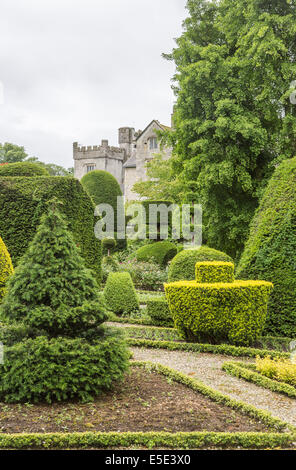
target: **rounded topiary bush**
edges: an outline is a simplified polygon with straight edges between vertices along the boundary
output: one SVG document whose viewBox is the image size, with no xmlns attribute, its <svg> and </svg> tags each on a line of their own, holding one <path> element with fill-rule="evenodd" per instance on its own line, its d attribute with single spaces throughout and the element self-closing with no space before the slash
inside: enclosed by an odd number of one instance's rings
<svg viewBox="0 0 296 470">
<path fill-rule="evenodd" d="M 9 176 L 13 177 L 18 176 L 30 177 L 37 176 L 50 176 L 47 170 L 41 165 L 37 163 L 29 162 L 18 162 L 16 163 L 9 163 L 0 165 L 0 177 L 5 176 Z"/>
<path fill-rule="evenodd" d="M 129 273 L 125 272 L 121 273 L 119 272 L 117 273 L 109 273 L 104 291 L 104 294 L 108 308 L 116 314 L 130 313 L 139 310 L 139 302 L 135 288 L 131 277 Z"/>
<path fill-rule="evenodd" d="M 196 281 L 181 281 L 165 284 L 165 291 L 175 326 L 184 338 L 191 341 L 222 342 L 227 342 L 238 345 L 249 345 L 255 342 L 261 335 L 266 321 L 268 299 L 273 286 L 267 281 L 247 281 L 233 280 L 234 265 L 227 262 L 201 262 L 196 265 Z"/>
<path fill-rule="evenodd" d="M 148 244 L 138 249 L 136 253 L 136 257 L 138 261 L 153 261 L 162 266 L 166 266 L 170 260 L 176 256 L 177 252 L 177 247 L 172 243 L 167 241 L 155 242 L 157 243 Z"/>
<path fill-rule="evenodd" d="M 6 285 L 9 278 L 12 274 L 13 272 L 13 268 L 10 256 L 6 247 L 1 237 L 0 238 L 0 301 L 1 303 L 2 299 L 6 292 Z"/>
<path fill-rule="evenodd" d="M 265 191 L 259 207 L 250 226 L 250 234 L 236 272 L 242 279 L 263 278 L 272 282 L 274 286 L 269 305 L 269 312 L 265 330 L 267 334 L 295 337 L 296 333 L 296 158 L 284 161 L 275 171 Z"/>
<path fill-rule="evenodd" d="M 0 365 L 0 399 L 7 401 L 41 401 L 45 399 L 49 402 L 77 397 L 83 400 L 89 400 L 103 390 L 110 387 L 112 382 L 122 377 L 128 366 L 129 355 L 124 340 L 102 325 L 108 316 L 96 281 L 91 270 L 87 269 L 72 237 L 58 209 L 59 203 L 55 201 L 50 204 L 49 213 L 42 216 L 41 223 L 27 251 L 20 261 L 7 286 L 7 292 L 0 307 L 0 320 L 4 325 L 1 335 L 4 344 L 8 344 L 4 364 Z M 11 342 L 11 334 L 16 339 Z"/>
<path fill-rule="evenodd" d="M 113 208 L 114 214 L 114 236 L 117 242 L 117 249 L 121 250 L 126 248 L 127 244 L 126 239 L 118 239 L 117 233 L 120 228 L 117 224 L 118 209 L 117 205 L 117 197 L 123 195 L 119 184 L 115 177 L 109 172 L 102 170 L 94 170 L 84 175 L 80 182 L 94 202 L 95 206 L 102 204 L 109 204 Z M 124 209 L 123 200 L 119 207 L 122 212 L 120 215 L 124 224 L 125 222 Z"/>
<path fill-rule="evenodd" d="M 197 262 L 212 261 L 219 261 L 232 262 L 233 260 L 226 254 L 206 246 L 202 246 L 202 247 L 194 249 L 187 249 L 182 251 L 175 256 L 170 265 L 169 269 L 168 278 L 168 282 L 172 282 L 182 280 L 195 280 L 195 267 Z"/>
</svg>

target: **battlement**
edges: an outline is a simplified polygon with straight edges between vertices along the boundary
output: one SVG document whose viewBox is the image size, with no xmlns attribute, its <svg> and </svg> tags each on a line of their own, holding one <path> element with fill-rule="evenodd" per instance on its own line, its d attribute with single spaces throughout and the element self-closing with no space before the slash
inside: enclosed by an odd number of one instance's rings
<svg viewBox="0 0 296 470">
<path fill-rule="evenodd" d="M 98 158 L 103 157 L 123 159 L 125 158 L 125 150 L 121 148 L 117 147 L 109 146 L 108 140 L 102 140 L 101 145 L 85 146 L 80 146 L 77 141 L 73 143 L 73 153 L 74 159 L 87 158 Z"/>
</svg>

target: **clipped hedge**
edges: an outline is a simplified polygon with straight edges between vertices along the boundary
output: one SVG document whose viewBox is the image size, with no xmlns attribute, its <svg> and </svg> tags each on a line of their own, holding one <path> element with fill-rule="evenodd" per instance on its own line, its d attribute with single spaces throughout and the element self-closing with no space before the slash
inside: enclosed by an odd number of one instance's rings
<svg viewBox="0 0 296 470">
<path fill-rule="evenodd" d="M 171 313 L 176 327 L 187 340 L 212 341 L 218 341 L 226 340 L 233 344 L 250 345 L 261 335 L 265 324 L 267 312 L 267 303 L 272 287 L 271 283 L 263 281 L 243 281 L 225 282 L 225 272 L 229 267 L 229 263 L 225 263 L 225 269 L 216 270 L 218 265 L 214 262 L 212 266 L 216 283 L 199 283 L 195 281 L 180 281 L 173 283 L 165 284 L 165 291 Z M 203 268 L 206 267 L 207 277 L 211 276 L 208 271 L 211 267 L 211 263 L 197 263 L 197 278 L 200 278 L 199 269 L 203 272 Z M 220 272 L 221 278 L 217 277 Z"/>
<path fill-rule="evenodd" d="M 61 211 L 65 216 L 76 243 L 87 266 L 94 271 L 98 282 L 101 277 L 101 242 L 95 238 L 94 229 L 96 220 L 94 214 L 94 206 L 90 198 L 84 190 L 78 180 L 70 177 L 0 177 L 0 233 L 12 258 L 13 265 L 17 265 L 20 258 L 25 252 L 36 231 L 41 215 L 46 212 L 47 207 L 46 202 L 55 196 L 62 202 Z"/>
<path fill-rule="evenodd" d="M 230 282 L 230 283 L 234 282 L 234 264 L 230 262 L 224 262 L 215 261 L 211 262 L 200 262 L 196 263 L 196 283 L 207 283 L 226 282 Z"/>
<path fill-rule="evenodd" d="M 116 314 L 127 314 L 139 310 L 139 302 L 135 288 L 131 277 L 129 273 L 125 272 L 117 272 L 115 273 L 109 273 L 106 284 L 104 290 L 104 295 L 107 305 L 110 310 Z"/>
<path fill-rule="evenodd" d="M 267 350 L 249 347 L 237 346 L 226 344 L 222 344 L 216 345 L 212 344 L 190 343 L 161 340 L 155 340 L 131 338 L 130 337 L 126 339 L 130 346 L 143 347 L 141 348 L 163 349 L 173 351 L 185 351 L 199 353 L 209 353 L 229 356 L 238 357 L 247 357 L 251 358 L 262 357 L 285 358 L 289 358 L 289 354 L 284 352 Z"/>
<path fill-rule="evenodd" d="M 173 326 L 173 320 L 169 308 L 168 303 L 165 297 L 155 296 L 146 301 L 147 309 L 148 314 L 152 320 L 153 324 L 160 326 Z"/>
<path fill-rule="evenodd" d="M 13 272 L 13 268 L 10 255 L 1 237 L 0 238 L 0 303 L 2 299 L 6 292 L 6 284 L 9 278 L 12 274 Z"/>
<path fill-rule="evenodd" d="M 276 169 L 265 191 L 259 207 L 250 226 L 250 234 L 236 272 L 237 275 L 244 279 L 258 279 L 263 278 L 274 283 L 274 287 L 269 304 L 269 312 L 265 329 L 268 334 L 296 337 L 296 157 L 281 163 Z"/>
<path fill-rule="evenodd" d="M 215 261 L 232 262 L 231 257 L 224 253 L 213 249 L 206 246 L 202 246 L 202 247 L 194 249 L 187 249 L 182 251 L 175 256 L 170 264 L 168 275 L 168 282 L 173 282 L 183 280 L 195 280 L 195 266 L 197 262 L 211 261 Z"/>
<path fill-rule="evenodd" d="M 47 170 L 41 165 L 37 163 L 29 162 L 18 162 L 14 163 L 9 163 L 0 165 L 0 177 L 8 176 L 13 177 L 20 176 L 27 177 L 40 176 L 44 176 L 48 177 L 50 176 Z"/>
<path fill-rule="evenodd" d="M 172 243 L 168 241 L 161 241 L 159 242 L 153 243 L 145 245 L 137 250 L 136 255 L 137 260 L 141 262 L 142 261 L 153 261 L 162 266 L 166 266 L 170 260 L 176 256 L 177 252 L 177 247 Z"/>
<path fill-rule="evenodd" d="M 247 381 L 268 389 L 274 392 L 280 393 L 288 396 L 292 398 L 296 398 L 296 388 L 288 384 L 279 382 L 279 381 L 264 376 L 256 371 L 256 366 L 252 364 L 248 364 L 235 362 L 224 362 L 222 366 L 222 370 L 237 378 L 241 378 Z"/>
</svg>

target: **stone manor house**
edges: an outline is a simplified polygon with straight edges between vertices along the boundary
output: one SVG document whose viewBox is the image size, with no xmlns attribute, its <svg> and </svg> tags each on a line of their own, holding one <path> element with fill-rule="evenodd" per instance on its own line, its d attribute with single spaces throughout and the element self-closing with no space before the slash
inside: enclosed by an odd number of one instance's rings
<svg viewBox="0 0 296 470">
<path fill-rule="evenodd" d="M 171 148 L 164 147 L 160 148 L 156 132 L 171 129 L 161 124 L 156 120 L 152 120 L 148 126 L 142 131 L 135 132 L 135 128 L 125 127 L 120 128 L 118 132 L 118 137 L 119 147 L 110 147 L 107 140 L 102 140 L 101 145 L 91 146 L 79 146 L 77 142 L 73 142 L 74 176 L 80 180 L 87 173 L 93 170 L 105 170 L 112 174 L 118 181 L 122 189 L 126 201 L 137 200 L 137 195 L 131 191 L 133 186 L 137 181 L 145 181 L 146 177 L 146 163 L 153 158 L 155 154 L 162 154 L 164 159 L 169 159 L 172 152 Z"/>
</svg>

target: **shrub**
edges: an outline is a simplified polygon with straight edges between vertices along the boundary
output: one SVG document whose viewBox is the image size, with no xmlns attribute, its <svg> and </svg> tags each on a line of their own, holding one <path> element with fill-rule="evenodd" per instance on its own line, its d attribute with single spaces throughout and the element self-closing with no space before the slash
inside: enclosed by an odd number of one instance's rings
<svg viewBox="0 0 296 470">
<path fill-rule="evenodd" d="M 271 296 L 267 321 L 265 330 L 267 334 L 295 337 L 296 333 L 296 212 L 296 157 L 282 163 L 275 171 L 265 191 L 259 207 L 251 224 L 249 237 L 237 269 L 237 275 L 244 279 L 254 279 L 263 278 L 274 283 L 274 290 Z"/>
<path fill-rule="evenodd" d="M 179 281 L 165 285 L 165 290 L 172 316 L 176 327 L 186 339 L 205 341 L 228 341 L 234 344 L 251 344 L 260 336 L 264 327 L 267 311 L 267 302 L 272 287 L 271 283 L 263 281 L 239 281 L 227 282 L 228 273 L 221 270 L 221 277 L 217 278 L 217 263 L 213 262 L 215 283 L 199 283 L 195 281 Z M 197 263 L 197 278 L 200 278 L 199 270 L 206 266 L 209 271 L 210 263 Z M 229 267 L 228 262 L 225 267 Z"/>
<path fill-rule="evenodd" d="M 8 176 L 12 177 L 21 176 L 25 177 L 42 176 L 50 176 L 47 170 L 41 165 L 37 163 L 29 162 L 19 162 L 15 163 L 10 163 L 0 166 L 0 177 Z"/>
<path fill-rule="evenodd" d="M 9 278 L 12 274 L 13 272 L 13 268 L 10 256 L 6 247 L 1 237 L 0 238 L 0 301 L 1 303 L 2 299 L 6 292 L 6 284 Z"/>
<path fill-rule="evenodd" d="M 147 308 L 147 312 L 150 317 L 155 325 L 160 326 L 173 326 L 173 321 L 170 312 L 169 308 L 168 303 L 165 297 L 155 296 L 157 297 L 150 297 L 146 302 Z"/>
<path fill-rule="evenodd" d="M 104 295 L 106 300 L 107 305 L 110 309 L 110 310 L 116 314 L 129 313 L 133 312 L 139 309 L 139 303 L 134 285 L 131 278 L 130 274 L 125 272 L 119 273 L 110 273 L 108 277 L 104 291 Z"/>
<path fill-rule="evenodd" d="M 0 177 L 0 232 L 5 242 L 12 259 L 13 265 L 17 266 L 20 258 L 25 252 L 34 236 L 42 214 L 48 210 L 46 202 L 55 196 L 64 203 L 59 209 L 66 218 L 71 232 L 85 262 L 87 267 L 94 271 L 97 281 L 100 281 L 101 273 L 101 242 L 95 238 L 94 231 L 95 220 L 94 213 L 94 206 L 90 198 L 84 190 L 78 180 L 70 177 L 36 177 L 32 178 L 24 177 Z"/>
<path fill-rule="evenodd" d="M 177 247 L 172 243 L 167 241 L 155 242 L 157 243 L 148 244 L 138 249 L 136 253 L 136 257 L 138 261 L 154 261 L 158 264 L 162 266 L 166 266 L 171 259 L 177 254 Z"/>
<path fill-rule="evenodd" d="M 163 286 L 164 282 L 167 282 L 167 272 L 158 265 L 154 263 L 142 262 L 137 262 L 137 260 L 129 260 L 120 264 L 119 269 L 122 272 L 128 272 L 131 276 L 133 281 L 136 288 L 141 290 L 158 291 L 163 291 Z"/>
<path fill-rule="evenodd" d="M 173 282 L 181 280 L 195 280 L 195 266 L 197 262 L 210 261 L 217 261 L 232 262 L 232 259 L 228 255 L 224 253 L 205 246 L 195 249 L 187 249 L 182 251 L 175 256 L 169 266 L 168 281 Z"/>
<path fill-rule="evenodd" d="M 296 387 L 296 364 L 292 363 L 288 360 L 281 359 L 273 360 L 269 357 L 263 358 L 256 358 L 256 370 L 267 377 L 273 379 L 289 384 Z"/>
<path fill-rule="evenodd" d="M 86 401 L 122 376 L 127 367 L 128 355 L 124 342 L 120 337 L 113 336 L 111 331 L 104 327 L 103 323 L 107 318 L 106 310 L 91 270 L 87 269 L 71 235 L 67 230 L 65 222 L 58 209 L 58 202 L 51 203 L 48 215 L 42 215 L 41 223 L 28 249 L 8 283 L 8 291 L 0 308 L 0 319 L 9 327 L 4 329 L 4 336 L 13 335 L 15 339 L 7 349 L 4 364 L 0 366 L 0 397 L 6 401 L 40 401 L 45 399 L 49 402 L 77 397 Z M 85 337 L 91 338 L 91 344 L 87 343 Z"/>
<path fill-rule="evenodd" d="M 109 273 L 116 272 L 120 271 L 119 270 L 119 264 L 116 259 L 112 256 L 104 256 L 102 262 L 102 282 L 105 284 L 107 280 Z"/>
<path fill-rule="evenodd" d="M 5 349 L 5 362 L 1 369 L 2 380 L 0 386 L 0 393 L 3 400 L 7 402 L 19 402 L 62 401 L 77 398 L 83 401 L 91 400 L 102 391 L 110 388 L 113 381 L 122 378 L 122 364 L 126 362 L 127 356 L 126 348 L 121 339 L 114 337 L 106 338 L 93 345 L 82 339 L 71 339 L 62 337 L 49 339 L 46 337 L 40 336 L 34 339 L 28 339 Z"/>
<path fill-rule="evenodd" d="M 116 246 L 116 241 L 114 238 L 108 237 L 102 240 L 102 245 L 103 253 L 105 254 L 107 253 L 109 257 L 110 255 L 110 253 L 113 252 Z"/>
</svg>

